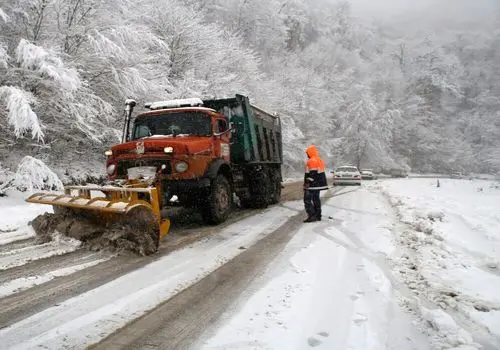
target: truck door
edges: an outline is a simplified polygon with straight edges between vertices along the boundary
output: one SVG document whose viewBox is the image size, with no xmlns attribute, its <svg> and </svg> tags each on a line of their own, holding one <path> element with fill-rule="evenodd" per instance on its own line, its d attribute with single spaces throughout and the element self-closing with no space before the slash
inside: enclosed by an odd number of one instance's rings
<svg viewBox="0 0 500 350">
<path fill-rule="evenodd" d="M 225 160 L 230 161 L 230 144 L 231 132 L 228 130 L 229 128 L 228 122 L 224 119 L 216 119 L 216 123 L 215 146 L 216 156 Z"/>
</svg>

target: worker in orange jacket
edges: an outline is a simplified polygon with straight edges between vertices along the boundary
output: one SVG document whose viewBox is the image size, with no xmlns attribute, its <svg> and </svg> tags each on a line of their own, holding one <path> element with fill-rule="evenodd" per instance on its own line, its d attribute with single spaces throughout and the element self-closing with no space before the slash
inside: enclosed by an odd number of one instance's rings
<svg viewBox="0 0 500 350">
<path fill-rule="evenodd" d="M 306 149 L 306 153 L 308 157 L 305 167 L 304 186 L 304 205 L 308 216 L 303 222 L 310 222 L 321 221 L 321 208 L 320 191 L 328 189 L 326 176 L 324 162 L 319 155 L 317 149 L 313 144 Z"/>
</svg>

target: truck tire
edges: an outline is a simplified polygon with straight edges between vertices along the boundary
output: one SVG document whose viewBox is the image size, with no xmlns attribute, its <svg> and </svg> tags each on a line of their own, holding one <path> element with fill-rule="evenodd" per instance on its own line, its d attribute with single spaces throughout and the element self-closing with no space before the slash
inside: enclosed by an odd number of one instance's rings
<svg viewBox="0 0 500 350">
<path fill-rule="evenodd" d="M 269 198 L 269 204 L 276 204 L 280 202 L 281 196 L 281 184 L 280 177 L 278 171 L 274 170 L 273 169 L 270 177 L 271 183 L 271 192 Z"/>
<path fill-rule="evenodd" d="M 226 177 L 219 173 L 216 178 L 212 182 L 206 199 L 201 209 L 202 216 L 205 223 L 215 225 L 224 222 L 227 218 L 232 207 L 232 198 L 231 187 Z"/>
<path fill-rule="evenodd" d="M 249 192 L 250 196 L 241 201 L 242 207 L 245 208 L 260 209 L 267 208 L 269 201 L 269 190 L 270 188 L 269 183 L 270 179 L 268 173 L 264 171 L 257 171 L 252 173 L 249 177 Z"/>
</svg>

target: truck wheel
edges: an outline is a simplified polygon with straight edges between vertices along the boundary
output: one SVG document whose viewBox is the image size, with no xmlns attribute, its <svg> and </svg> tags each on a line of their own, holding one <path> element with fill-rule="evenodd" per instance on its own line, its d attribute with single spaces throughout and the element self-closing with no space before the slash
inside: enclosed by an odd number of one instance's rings
<svg viewBox="0 0 500 350">
<path fill-rule="evenodd" d="M 219 174 L 212 182 L 206 201 L 201 209 L 201 213 L 204 221 L 209 224 L 218 224 L 224 222 L 228 216 L 232 206 L 232 196 L 230 184 L 225 176 Z"/>
<path fill-rule="evenodd" d="M 267 172 L 263 171 L 257 171 L 252 174 L 249 181 L 250 198 L 248 200 L 246 207 L 252 208 L 259 209 L 267 208 L 269 202 L 271 186 L 268 184 L 271 180 Z"/>
<path fill-rule="evenodd" d="M 271 191 L 269 199 L 269 204 L 276 204 L 280 202 L 281 196 L 281 183 L 279 174 L 276 171 L 272 173 L 271 180 Z"/>
</svg>

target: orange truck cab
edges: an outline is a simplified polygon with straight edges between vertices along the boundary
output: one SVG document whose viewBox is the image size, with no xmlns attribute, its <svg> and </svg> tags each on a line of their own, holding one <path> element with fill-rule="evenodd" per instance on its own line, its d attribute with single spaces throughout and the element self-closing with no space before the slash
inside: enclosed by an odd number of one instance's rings
<svg viewBox="0 0 500 350">
<path fill-rule="evenodd" d="M 199 208 L 204 220 L 209 223 L 215 224 L 225 221 L 231 208 L 234 196 L 238 197 L 242 206 L 251 207 L 264 207 L 279 201 L 281 185 L 282 144 L 280 118 L 250 104 L 247 97 L 237 94 L 234 98 L 210 100 L 203 100 L 196 98 L 155 102 L 144 105 L 150 110 L 138 115 L 132 120 L 132 113 L 136 102 L 132 100 L 126 100 L 125 116 L 122 143 L 114 146 L 107 152 L 106 171 L 111 182 L 119 182 L 124 180 L 155 181 L 150 185 L 158 187 L 162 206 L 179 205 Z"/>
</svg>

